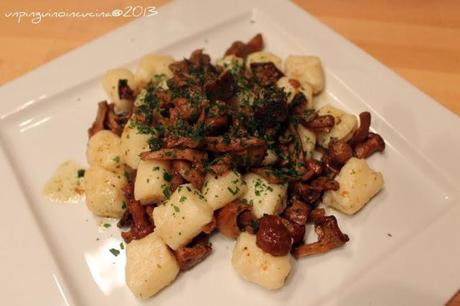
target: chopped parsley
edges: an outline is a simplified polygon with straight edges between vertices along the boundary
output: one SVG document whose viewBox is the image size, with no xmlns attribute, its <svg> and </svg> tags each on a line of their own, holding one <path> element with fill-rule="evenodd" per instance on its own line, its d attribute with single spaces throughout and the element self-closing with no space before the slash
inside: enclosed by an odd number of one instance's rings
<svg viewBox="0 0 460 306">
<path fill-rule="evenodd" d="M 156 132 L 155 129 L 147 125 L 137 121 L 132 120 L 134 121 L 131 121 L 130 126 L 131 128 L 135 128 L 136 129 L 138 134 L 152 134 Z"/>
<path fill-rule="evenodd" d="M 205 198 L 204 197 L 200 192 L 194 191 L 194 194 L 198 196 L 200 199 L 204 200 Z"/>
<path fill-rule="evenodd" d="M 120 251 L 116 249 L 112 248 L 109 250 L 112 254 L 112 255 L 116 256 L 115 257 L 119 255 L 120 253 Z"/>
<path fill-rule="evenodd" d="M 231 194 L 236 195 L 240 190 L 238 186 L 237 187 L 236 185 L 234 190 L 229 187 L 227 189 Z"/>
<path fill-rule="evenodd" d="M 84 177 L 85 173 L 85 169 L 79 169 L 77 172 L 77 177 L 80 178 Z"/>
<path fill-rule="evenodd" d="M 165 155 L 168 157 L 172 158 L 176 158 L 177 156 L 176 157 L 176 152 L 171 150 L 167 151 L 166 151 Z"/>
<path fill-rule="evenodd" d="M 124 248 L 124 243 L 122 242 L 120 242 L 120 249 L 123 250 Z"/>
<path fill-rule="evenodd" d="M 223 136 L 223 142 L 226 144 L 230 144 L 231 141 L 230 136 L 228 133 L 225 133 Z"/>
<path fill-rule="evenodd" d="M 168 180 L 168 182 L 172 180 L 172 175 L 168 172 L 165 171 L 163 175 L 163 177 L 167 182 Z"/>
<path fill-rule="evenodd" d="M 190 138 L 195 141 L 199 141 L 204 137 L 205 133 L 205 128 L 204 124 L 199 124 L 191 125 L 187 122 L 181 119 L 179 119 L 176 124 L 168 127 L 167 132 L 169 132 L 172 136 Z"/>
<path fill-rule="evenodd" d="M 251 220 L 251 227 L 255 230 L 253 231 L 257 232 L 259 228 L 259 223 L 255 220 Z"/>
<path fill-rule="evenodd" d="M 161 149 L 162 147 L 162 142 L 157 136 L 153 136 L 148 140 L 149 148 L 153 151 L 157 151 Z"/>
<path fill-rule="evenodd" d="M 111 224 L 107 223 L 105 223 L 102 225 L 106 228 L 112 227 L 111 226 Z"/>
<path fill-rule="evenodd" d="M 146 91 L 141 104 L 137 106 L 136 110 L 136 114 L 143 116 L 144 120 L 144 124 L 141 124 L 151 130 L 150 126 L 154 120 L 154 114 L 159 112 L 159 108 L 160 104 L 158 97 L 157 97 L 155 88 L 153 86 L 149 86 Z M 140 131 L 139 126 L 137 126 L 139 133 L 144 134 L 150 134 Z"/>
<path fill-rule="evenodd" d="M 155 74 L 154 76 L 154 80 L 155 84 L 159 85 L 162 82 L 167 79 L 167 76 L 166 75 L 162 73 L 163 74 Z"/>
<path fill-rule="evenodd" d="M 182 195 L 179 201 L 179 202 L 184 203 L 182 202 L 186 201 L 187 197 L 183 196 Z"/>
<path fill-rule="evenodd" d="M 163 186 L 162 184 L 162 190 L 163 194 L 167 200 L 168 199 L 169 199 L 171 195 L 171 189 L 169 185 L 164 184 Z"/>
<path fill-rule="evenodd" d="M 113 158 L 113 160 L 114 162 L 119 163 L 120 161 L 120 156 L 117 156 Z"/>
</svg>

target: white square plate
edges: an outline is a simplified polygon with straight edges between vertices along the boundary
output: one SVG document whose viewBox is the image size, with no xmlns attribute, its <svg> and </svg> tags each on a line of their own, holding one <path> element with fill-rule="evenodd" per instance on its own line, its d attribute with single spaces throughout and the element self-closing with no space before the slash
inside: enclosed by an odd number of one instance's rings
<svg viewBox="0 0 460 306">
<path fill-rule="evenodd" d="M 246 40 L 259 32 L 264 34 L 266 49 L 283 57 L 289 54 L 307 53 L 321 56 L 326 72 L 327 89 L 320 101 L 335 104 L 354 113 L 367 110 L 373 114 L 373 126 L 387 141 L 385 154 L 373 156 L 369 161 L 372 167 L 383 172 L 386 183 L 385 190 L 355 217 L 346 217 L 337 213 L 341 227 L 352 239 L 346 246 L 323 255 L 306 258 L 297 261 L 285 287 L 275 292 L 263 290 L 240 279 L 229 265 L 233 241 L 218 237 L 213 237 L 214 253 L 203 263 L 181 275 L 176 282 L 145 303 L 153 305 L 368 305 L 432 305 L 444 303 L 460 285 L 460 211 L 459 207 L 460 163 L 459 119 L 360 50 L 290 3 L 258 0 L 210 1 L 178 1 L 160 8 L 157 16 L 138 20 L 62 57 L 15 81 L 0 88 L 0 133 L 2 149 L 0 153 L 1 189 L 4 217 L 0 224 L 2 243 L 0 284 L 5 304 L 58 305 L 131 305 L 142 303 L 134 298 L 124 284 L 124 256 L 114 257 L 108 249 L 117 248 L 121 240 L 117 228 L 103 229 L 82 204 L 64 205 L 50 203 L 41 196 L 43 185 L 59 163 L 68 159 L 85 160 L 86 130 L 95 116 L 96 103 L 105 98 L 99 79 L 106 69 L 121 66 L 131 67 L 140 56 L 152 52 L 171 54 L 177 58 L 188 56 L 192 50 L 202 47 L 215 58 L 221 55 L 233 40 Z"/>
</svg>

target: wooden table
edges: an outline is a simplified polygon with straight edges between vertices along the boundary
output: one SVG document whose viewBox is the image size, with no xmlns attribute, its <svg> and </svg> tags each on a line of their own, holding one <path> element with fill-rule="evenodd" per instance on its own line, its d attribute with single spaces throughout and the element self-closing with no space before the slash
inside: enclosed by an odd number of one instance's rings
<svg viewBox="0 0 460 306">
<path fill-rule="evenodd" d="M 312 14 L 392 69 L 456 114 L 460 113 L 460 0 L 407 0 L 403 1 L 373 0 L 294 0 L 298 5 Z M 3 0 L 0 4 L 0 45 L 2 46 L 0 54 L 0 84 L 10 81 L 68 51 L 85 43 L 132 20 L 127 18 L 47 18 L 36 24 L 31 23 L 31 19 L 22 19 L 19 24 L 16 19 L 5 17 L 5 13 L 13 11 L 45 11 L 51 10 L 100 11 L 109 11 L 129 5 L 160 6 L 169 0 L 150 1 L 146 0 L 123 1 L 119 0 L 88 1 L 68 0 L 55 1 L 51 0 L 34 1 L 20 0 Z M 450 306 L 460 306 L 460 292 L 449 302 Z"/>
</svg>

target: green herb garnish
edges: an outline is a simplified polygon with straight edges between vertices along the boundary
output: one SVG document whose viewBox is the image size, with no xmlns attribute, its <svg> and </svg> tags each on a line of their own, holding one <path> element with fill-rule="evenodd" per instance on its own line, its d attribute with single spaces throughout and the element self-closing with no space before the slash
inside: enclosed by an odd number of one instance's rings
<svg viewBox="0 0 460 306">
<path fill-rule="evenodd" d="M 162 185 L 163 191 L 162 189 L 163 194 L 167 200 L 168 199 L 169 199 L 171 195 L 171 189 L 169 185 Z"/>
<path fill-rule="evenodd" d="M 77 177 L 80 178 L 84 177 L 85 173 L 85 169 L 79 169 L 77 172 Z"/>
<path fill-rule="evenodd" d="M 161 149 L 162 145 L 162 141 L 156 136 L 152 136 L 149 140 L 148 142 L 149 146 L 152 151 L 157 151 Z"/>
<path fill-rule="evenodd" d="M 235 186 L 235 190 L 234 190 L 229 187 L 227 189 L 231 194 L 236 195 L 240 190 L 238 186 Z"/>
<path fill-rule="evenodd" d="M 118 256 L 120 253 L 120 251 L 116 249 L 112 248 L 109 250 L 114 256 Z"/>
<path fill-rule="evenodd" d="M 168 172 L 165 171 L 163 175 L 163 177 L 167 182 L 168 180 L 168 182 L 172 180 L 172 175 Z"/>
</svg>

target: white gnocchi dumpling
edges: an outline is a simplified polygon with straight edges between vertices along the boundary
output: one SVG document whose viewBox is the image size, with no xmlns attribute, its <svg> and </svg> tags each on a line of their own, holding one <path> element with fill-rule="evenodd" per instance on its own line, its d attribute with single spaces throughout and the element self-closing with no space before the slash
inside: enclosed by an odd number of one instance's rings
<svg viewBox="0 0 460 306">
<path fill-rule="evenodd" d="M 241 174 L 235 171 L 229 171 L 224 174 L 219 176 L 209 173 L 206 177 L 203 187 L 203 194 L 209 206 L 216 210 L 237 199 L 241 197 L 245 193 L 247 189 L 247 185 L 243 178 Z"/>
<path fill-rule="evenodd" d="M 146 204 L 159 203 L 165 200 L 165 190 L 169 190 L 171 177 L 170 172 L 170 165 L 167 161 L 151 160 L 140 160 L 137 170 L 134 188 L 134 198 L 142 204 Z"/>
<path fill-rule="evenodd" d="M 268 149 L 266 154 L 262 162 L 262 165 L 265 166 L 271 165 L 276 163 L 278 161 L 278 157 L 275 151 Z"/>
<path fill-rule="evenodd" d="M 119 93 L 119 80 L 126 80 L 128 85 L 131 89 L 135 89 L 135 82 L 133 73 L 129 69 L 119 68 L 115 69 L 108 70 L 104 76 L 102 83 L 105 90 L 109 98 L 115 105 L 115 113 L 123 113 L 128 111 L 131 106 L 131 102 L 127 100 L 120 98 Z"/>
<path fill-rule="evenodd" d="M 348 141 L 352 136 L 357 127 L 357 120 L 356 116 L 352 115 L 330 105 L 325 105 L 318 110 L 318 115 L 321 116 L 328 115 L 332 115 L 335 119 L 335 125 L 329 133 L 320 133 L 317 138 L 318 142 L 322 147 L 327 148 L 329 144 L 333 139 L 337 141 L 339 140 Z"/>
<path fill-rule="evenodd" d="M 382 174 L 371 169 L 367 164 L 366 160 L 353 157 L 346 162 L 335 179 L 339 184 L 340 188 L 335 191 L 328 191 L 324 194 L 323 201 L 325 204 L 342 212 L 349 215 L 355 214 L 358 211 L 373 197 L 383 188 L 384 182 Z"/>
<path fill-rule="evenodd" d="M 247 69 L 250 69 L 250 65 L 253 63 L 264 63 L 271 62 L 279 69 L 277 70 L 283 71 L 282 63 L 282 59 L 276 55 L 270 52 L 264 51 L 258 51 L 260 52 L 255 52 L 248 55 L 246 59 L 246 65 Z"/>
<path fill-rule="evenodd" d="M 165 55 L 159 55 L 151 54 L 143 57 L 140 61 L 134 77 L 137 88 L 143 88 L 150 82 L 158 83 L 159 81 L 162 88 L 165 84 L 160 83 L 165 83 L 167 79 L 171 78 L 173 74 L 169 68 L 169 65 L 175 61 L 173 57 Z"/>
<path fill-rule="evenodd" d="M 243 59 L 232 54 L 233 55 L 227 55 L 222 58 L 221 58 L 216 61 L 216 65 L 224 68 L 224 70 L 230 70 L 234 69 L 238 67 L 243 67 L 244 60 Z"/>
<path fill-rule="evenodd" d="M 174 281 L 178 274 L 180 269 L 175 257 L 167 246 L 155 233 L 151 233 L 144 238 L 130 242 L 126 247 L 126 262 L 125 271 L 126 283 L 135 296 L 142 299 L 146 299 L 154 295 L 162 289 Z"/>
<path fill-rule="evenodd" d="M 203 195 L 189 183 L 178 187 L 168 200 L 154 209 L 153 214 L 154 223 L 156 227 L 155 231 L 170 248 L 176 250 L 192 241 L 192 239 L 200 233 L 203 226 L 211 222 L 213 215 L 213 209 L 207 203 Z"/>
<path fill-rule="evenodd" d="M 252 207 L 252 212 L 257 218 L 261 218 L 265 214 L 276 214 L 281 211 L 284 205 L 287 189 L 287 185 L 277 184 L 272 184 L 259 175 L 253 173 L 249 173 L 243 177 L 247 185 L 247 190 L 241 199 Z"/>
<path fill-rule="evenodd" d="M 311 85 L 307 84 L 303 84 L 299 89 L 300 92 L 303 93 L 307 100 L 307 109 L 313 109 L 314 102 L 313 97 L 313 89 Z"/>
<path fill-rule="evenodd" d="M 137 169 L 138 165 L 140 161 L 140 154 L 150 150 L 149 145 L 149 141 L 152 135 L 139 133 L 137 128 L 133 124 L 130 119 L 126 124 L 122 133 L 121 138 L 121 150 L 124 162 L 133 169 Z"/>
<path fill-rule="evenodd" d="M 122 169 L 123 165 L 123 158 L 121 150 L 121 146 L 120 137 L 112 132 L 108 130 L 101 130 L 95 134 L 90 138 L 88 142 L 86 155 L 88 162 L 91 166 L 96 165 L 104 168 L 108 170 L 115 171 Z"/>
<path fill-rule="evenodd" d="M 283 89 L 286 94 L 288 104 L 292 102 L 293 99 L 298 92 L 298 88 L 293 83 L 290 78 L 289 78 L 285 76 L 279 79 L 276 84 L 277 86 L 278 87 Z"/>
<path fill-rule="evenodd" d="M 147 90 L 145 89 L 141 89 L 136 97 L 136 98 L 134 102 L 134 106 L 137 107 L 138 107 L 144 104 L 145 102 L 145 97 L 147 93 Z"/>
<path fill-rule="evenodd" d="M 308 84 L 300 84 L 300 82 L 296 84 L 298 81 L 289 78 L 285 76 L 281 78 L 276 83 L 277 87 L 282 88 L 286 94 L 288 104 L 292 102 L 297 93 L 302 93 L 305 97 L 307 101 L 307 109 L 313 108 L 313 91 L 312 87 Z"/>
<path fill-rule="evenodd" d="M 237 240 L 233 252 L 231 261 L 234 268 L 242 278 L 268 289 L 278 289 L 283 287 L 285 280 L 289 274 L 291 269 L 290 256 L 289 254 L 284 256 L 273 256 L 270 254 L 265 252 L 256 245 L 256 236 L 242 231 Z"/>
<path fill-rule="evenodd" d="M 315 56 L 305 56 L 291 55 L 286 59 L 285 64 L 285 72 L 288 77 L 292 78 L 297 80 L 303 85 L 307 84 L 311 86 L 315 95 L 321 92 L 324 88 L 324 74 L 321 62 L 319 58 Z"/>
<path fill-rule="evenodd" d="M 126 204 L 126 200 L 122 191 L 122 187 L 126 186 L 127 180 L 121 171 L 117 172 L 113 172 L 96 165 L 88 167 L 85 173 L 85 179 L 84 183 L 85 185 L 86 205 L 91 212 L 97 216 L 106 217 L 120 218 L 125 210 Z"/>
<path fill-rule="evenodd" d="M 300 123 L 297 127 L 297 132 L 301 142 L 302 148 L 305 153 L 306 158 L 311 158 L 314 150 L 315 150 L 316 138 L 316 134 L 311 131 L 302 125 Z"/>
</svg>

